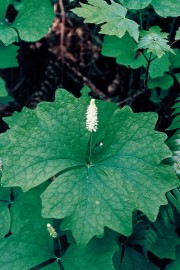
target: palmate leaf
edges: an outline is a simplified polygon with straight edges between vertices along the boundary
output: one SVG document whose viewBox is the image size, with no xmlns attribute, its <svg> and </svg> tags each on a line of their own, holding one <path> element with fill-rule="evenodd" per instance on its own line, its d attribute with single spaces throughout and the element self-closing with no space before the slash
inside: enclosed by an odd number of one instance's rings
<svg viewBox="0 0 180 270">
<path fill-rule="evenodd" d="M 20 11 L 19 12 L 15 20 L 11 26 L 17 30 L 19 34 L 21 39 L 25 41 L 30 41 L 32 42 L 38 40 L 44 36 L 48 31 L 50 26 L 51 26 L 54 16 L 53 7 L 50 0 L 23 0 L 18 11 Z"/>
<path fill-rule="evenodd" d="M 154 127 L 157 117 L 155 113 L 133 113 L 129 107 L 124 107 L 121 111 L 114 104 L 102 101 L 95 101 L 98 108 L 98 131 L 93 133 L 92 142 L 93 147 L 92 154 L 92 165 L 87 162 L 90 132 L 86 128 L 86 111 L 90 101 L 85 87 L 82 97 L 77 99 L 64 90 L 57 91 L 55 103 L 42 102 L 35 110 L 24 109 L 21 113 L 16 113 L 11 117 L 5 118 L 11 129 L 1 136 L 2 145 L 0 154 L 3 161 L 4 167 L 2 182 L 4 186 L 19 186 L 26 190 L 38 185 L 56 174 L 56 179 L 48 187 L 42 195 L 43 215 L 50 218 L 64 218 L 61 226 L 62 230 L 71 230 L 78 244 L 85 244 L 95 235 L 101 237 L 106 226 L 122 234 L 129 235 L 132 229 L 131 220 L 133 210 L 138 209 L 145 213 L 152 222 L 156 219 L 160 205 L 167 203 L 165 193 L 179 185 L 179 181 L 170 167 L 166 165 L 160 165 L 162 159 L 172 155 L 163 141 L 167 138 L 164 134 L 154 131 Z"/>
<path fill-rule="evenodd" d="M 174 53 L 174 52 L 167 43 L 168 42 L 167 37 L 168 34 L 164 32 L 161 32 L 161 28 L 157 26 L 154 26 L 150 28 L 149 31 L 141 31 L 141 38 L 138 44 L 138 48 L 141 49 L 147 49 L 147 52 L 153 53 L 155 55 L 159 58 L 161 58 L 165 53 L 167 51 Z"/>
<path fill-rule="evenodd" d="M 99 1 L 93 0 L 88 0 L 88 4 L 81 4 L 81 6 L 82 7 L 73 9 L 73 12 L 79 16 L 84 18 L 85 22 L 89 23 L 102 24 L 100 33 L 110 35 L 115 35 L 119 37 L 120 38 L 124 36 L 126 32 L 126 31 L 137 41 L 138 41 L 139 33 L 138 29 L 139 25 L 135 22 L 132 20 L 125 18 L 125 17 L 127 13 L 127 9 L 118 3 L 117 3 L 112 0 L 110 5 L 105 2 L 106 1 L 100 0 Z"/>
<path fill-rule="evenodd" d="M 12 24 L 8 24 L 5 19 L 7 9 L 11 1 L 9 0 L 4 0 L 6 1 L 1 1 L 0 6 L 0 36 L 1 41 L 7 46 L 16 41 L 18 41 L 18 33 L 22 40 L 29 41 L 34 41 L 38 40 L 44 36 L 48 32 L 50 25 L 51 27 L 52 21 L 54 16 L 53 7 L 50 0 L 24 0 L 19 3 L 12 2 L 16 10 L 18 3 L 18 13 L 13 23 Z"/>
<path fill-rule="evenodd" d="M 129 34 L 125 34 L 121 39 L 115 36 L 105 36 L 104 41 L 102 45 L 102 55 L 110 57 L 115 57 L 117 63 L 131 68 L 136 69 L 147 64 L 147 62 L 145 58 L 141 52 L 137 57 L 137 52 L 136 50 L 137 46 L 133 39 Z"/>
</svg>

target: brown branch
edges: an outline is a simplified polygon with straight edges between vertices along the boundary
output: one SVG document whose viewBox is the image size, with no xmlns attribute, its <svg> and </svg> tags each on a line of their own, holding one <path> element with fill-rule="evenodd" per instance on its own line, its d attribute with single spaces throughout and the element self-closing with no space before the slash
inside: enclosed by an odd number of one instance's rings
<svg viewBox="0 0 180 270">
<path fill-rule="evenodd" d="M 116 103 L 119 107 L 120 106 L 125 103 L 127 103 L 127 102 L 132 100 L 133 99 L 134 99 L 140 95 L 146 92 L 147 89 L 141 89 L 143 90 L 139 91 L 133 95 L 121 101 Z"/>
<path fill-rule="evenodd" d="M 60 42 L 60 46 L 61 58 L 63 64 L 64 62 L 64 43 L 65 27 L 66 18 L 65 15 L 65 11 L 64 7 L 63 0 L 59 0 L 59 4 L 60 8 L 62 21 L 61 26 L 61 31 Z"/>
<path fill-rule="evenodd" d="M 107 98 L 105 94 L 98 89 L 93 83 L 91 80 L 86 77 L 80 72 L 75 68 L 71 66 L 68 62 L 65 62 L 65 65 L 77 76 L 83 81 L 85 85 L 89 86 L 94 94 L 101 98 L 105 99 Z"/>
</svg>

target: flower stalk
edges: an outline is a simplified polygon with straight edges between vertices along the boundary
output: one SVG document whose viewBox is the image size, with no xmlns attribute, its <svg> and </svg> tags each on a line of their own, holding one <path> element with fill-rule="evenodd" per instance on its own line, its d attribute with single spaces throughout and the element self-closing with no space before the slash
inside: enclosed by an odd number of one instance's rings
<svg viewBox="0 0 180 270">
<path fill-rule="evenodd" d="M 89 164 L 93 163 L 92 162 L 91 160 L 92 152 L 92 140 L 93 132 L 95 132 L 97 131 L 98 121 L 98 114 L 97 107 L 95 103 L 95 99 L 91 99 L 91 100 L 86 112 L 86 128 L 89 132 L 90 130 L 90 138 L 89 142 L 90 146 L 89 151 Z"/>
</svg>

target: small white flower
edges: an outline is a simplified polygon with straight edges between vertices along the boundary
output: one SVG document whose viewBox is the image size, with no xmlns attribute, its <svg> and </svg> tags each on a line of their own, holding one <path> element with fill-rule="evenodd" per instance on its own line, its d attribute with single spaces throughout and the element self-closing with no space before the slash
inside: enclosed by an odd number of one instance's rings
<svg viewBox="0 0 180 270">
<path fill-rule="evenodd" d="M 98 122 L 97 115 L 97 108 L 95 104 L 95 99 L 91 99 L 90 104 L 87 109 L 86 114 L 86 129 L 90 131 L 90 132 L 94 131 L 95 133 L 97 130 L 97 126 Z"/>
<path fill-rule="evenodd" d="M 57 238 L 58 236 L 57 232 L 55 230 L 52 226 L 52 225 L 48 223 L 47 225 L 47 229 L 51 237 L 52 235 L 53 238 Z"/>
</svg>

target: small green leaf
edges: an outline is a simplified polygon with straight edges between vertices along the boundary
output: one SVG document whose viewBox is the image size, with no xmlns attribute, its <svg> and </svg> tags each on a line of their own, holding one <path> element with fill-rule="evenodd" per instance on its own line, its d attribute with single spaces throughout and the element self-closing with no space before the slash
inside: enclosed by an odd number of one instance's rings
<svg viewBox="0 0 180 270">
<path fill-rule="evenodd" d="M 160 269 L 156 266 L 144 256 L 140 253 L 138 252 L 134 249 L 126 245 L 123 248 L 124 248 L 123 257 L 122 256 L 122 247 L 120 245 L 120 249 L 115 255 L 114 260 L 116 268 L 114 269 L 125 270 L 158 270 Z"/>
<path fill-rule="evenodd" d="M 5 82 L 4 80 L 0 78 L 0 104 L 7 104 L 12 101 L 14 100 L 10 95 L 9 97 L 5 86 Z"/>
<path fill-rule="evenodd" d="M 175 254 L 176 246 L 180 244 L 180 239 L 175 232 L 177 228 L 174 224 L 169 223 L 169 224 L 167 227 L 162 225 L 161 228 L 161 232 L 160 230 L 157 236 L 158 236 L 157 242 L 150 246 L 149 250 L 160 259 L 166 258 L 175 259 Z"/>
<path fill-rule="evenodd" d="M 48 31 L 50 26 L 51 26 L 54 16 L 53 7 L 50 0 L 23 0 L 20 7 L 19 12 L 15 20 L 11 26 L 17 29 L 21 39 L 30 42 L 38 40 L 44 36 Z"/>
<path fill-rule="evenodd" d="M 173 75 L 176 77 L 176 78 L 179 84 L 180 84 L 180 73 L 177 73 Z"/>
<path fill-rule="evenodd" d="M 160 58 L 164 55 L 166 51 L 168 51 L 174 54 L 174 52 L 167 43 L 168 42 L 167 38 L 168 34 L 164 32 L 161 32 L 161 28 L 157 26 L 156 26 L 149 28 L 149 31 L 141 31 L 141 38 L 139 42 L 138 47 L 140 49 L 147 49 L 147 52 L 153 53 L 155 55 L 159 58 Z"/>
<path fill-rule="evenodd" d="M 160 91 L 158 91 L 159 89 L 158 90 L 154 89 L 152 89 L 151 92 L 151 97 L 150 95 L 149 100 L 156 104 L 161 103 L 164 98 L 168 96 L 168 91 L 165 91 L 160 89 Z"/>
<path fill-rule="evenodd" d="M 169 55 L 169 59 L 171 63 L 171 67 L 172 69 L 179 68 L 180 68 L 180 50 L 177 48 L 175 48 L 174 51 L 176 55 L 172 54 Z"/>
<path fill-rule="evenodd" d="M 102 55 L 110 57 L 115 57 L 117 63 L 131 68 L 136 69 L 144 65 L 146 65 L 146 60 L 142 54 L 142 53 L 136 56 L 137 52 L 136 51 L 137 46 L 133 39 L 133 38 L 129 36 L 131 35 L 125 34 L 125 36 L 121 38 L 121 39 L 115 36 L 105 36 L 104 41 L 102 47 Z"/>
<path fill-rule="evenodd" d="M 118 0 L 118 2 L 121 2 L 123 6 L 124 6 L 129 9 L 142 9 L 148 6 L 152 0 L 135 0 L 137 1 L 131 0 Z"/>
<path fill-rule="evenodd" d="M 1 41 L 0 43 L 0 68 L 5 68 L 16 67 L 18 66 L 18 62 L 16 57 L 17 57 L 18 46 L 14 45 L 5 46 Z"/>
<path fill-rule="evenodd" d="M 164 90 L 168 90 L 171 86 L 172 88 L 172 86 L 174 82 L 174 80 L 172 76 L 168 74 L 164 74 L 164 76 L 155 78 L 156 79 L 149 79 L 148 83 L 148 87 L 149 89 L 153 89 L 158 87 Z"/>
<path fill-rule="evenodd" d="M 151 3 L 151 4 L 156 12 L 156 13 L 162 17 L 176 17 L 180 16 L 180 2 L 179 0 L 175 1 L 167 0 L 152 0 Z"/>
<path fill-rule="evenodd" d="M 180 26 L 176 32 L 175 40 L 180 40 Z"/>
<path fill-rule="evenodd" d="M 16 33 L 15 29 L 12 28 L 8 26 L 6 22 L 5 23 L 0 25 L 0 33 L 1 41 L 7 46 L 16 41 L 18 41 L 17 31 Z"/>
<path fill-rule="evenodd" d="M 149 68 L 149 74 L 152 79 L 156 79 L 155 78 L 163 76 L 165 72 L 168 72 L 171 64 L 169 58 L 169 53 L 164 54 L 161 58 L 157 58 L 152 61 Z"/>
<path fill-rule="evenodd" d="M 166 270 L 179 270 L 180 262 L 180 244 L 177 248 L 176 253 L 176 259 L 172 261 L 171 262 L 168 266 L 167 264 Z"/>
<path fill-rule="evenodd" d="M 5 81 L 1 78 L 0 79 L 0 97 L 4 97 L 8 95 L 5 85 Z"/>
<path fill-rule="evenodd" d="M 138 30 L 139 26 L 135 21 L 125 18 L 127 11 L 128 10 L 118 3 L 117 3 L 113 1 L 112 0 L 110 5 L 105 2 L 101 0 L 98 1 L 94 0 L 89 0 L 87 4 L 81 4 L 81 6 L 82 7 L 73 9 L 73 12 L 79 16 L 84 18 L 86 23 L 91 23 L 102 24 L 100 33 L 106 34 L 109 35 L 115 35 L 119 37 L 120 38 L 124 36 L 126 32 L 127 31 L 131 37 L 132 36 L 138 42 L 139 32 Z"/>
<path fill-rule="evenodd" d="M 68 249 L 65 254 L 62 258 L 62 262 L 65 269 L 70 270 L 103 270 L 107 269 L 110 270 L 114 270 L 113 264 L 112 262 L 112 258 L 118 247 L 114 239 L 106 237 L 102 239 L 92 239 L 89 244 L 85 247 L 83 248 L 79 248 L 75 245 L 71 245 Z"/>
</svg>

